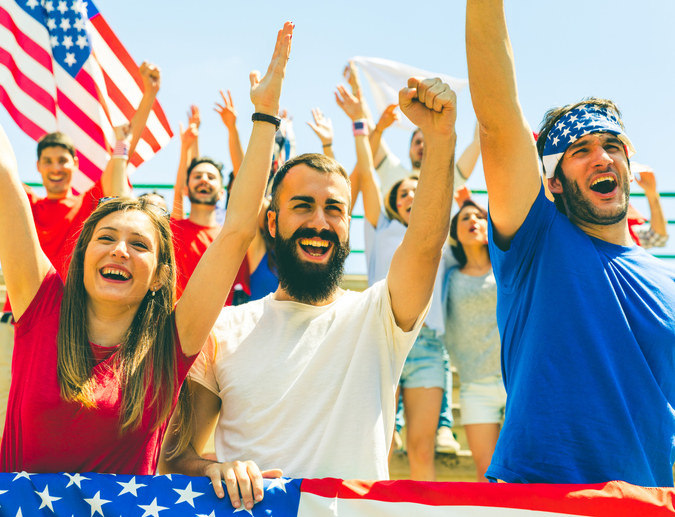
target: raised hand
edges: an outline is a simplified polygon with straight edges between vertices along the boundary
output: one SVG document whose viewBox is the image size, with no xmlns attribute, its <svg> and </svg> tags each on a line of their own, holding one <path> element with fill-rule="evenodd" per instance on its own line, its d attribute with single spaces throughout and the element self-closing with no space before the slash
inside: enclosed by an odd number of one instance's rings
<svg viewBox="0 0 675 517">
<path fill-rule="evenodd" d="M 464 202 L 471 198 L 471 192 L 466 186 L 462 186 L 455 191 L 454 197 L 455 201 L 459 208 L 463 207 Z"/>
<path fill-rule="evenodd" d="M 348 92 L 344 86 L 339 85 L 335 94 L 335 98 L 338 105 L 352 121 L 354 121 L 365 118 L 365 114 L 361 100 L 356 96 Z"/>
<path fill-rule="evenodd" d="M 323 145 L 331 144 L 333 140 L 333 129 L 331 120 L 324 116 L 320 109 L 314 107 L 311 112 L 315 123 L 307 122 L 309 126 L 315 133 L 318 137 Z"/>
<path fill-rule="evenodd" d="M 197 105 L 191 105 L 188 114 L 188 125 L 194 125 L 198 128 L 200 127 L 201 123 L 200 111 Z"/>
<path fill-rule="evenodd" d="M 189 149 L 197 139 L 199 135 L 199 131 L 197 125 L 193 123 L 189 124 L 185 129 L 181 122 L 179 125 L 179 132 L 181 141 L 181 145 L 183 149 Z"/>
<path fill-rule="evenodd" d="M 160 90 L 160 82 L 161 76 L 159 67 L 153 64 L 144 61 L 141 65 L 139 70 L 144 87 L 144 91 L 149 91 L 155 94 Z"/>
<path fill-rule="evenodd" d="M 356 67 L 353 61 L 350 60 L 346 66 L 343 72 L 343 76 L 350 86 L 352 93 L 356 96 L 361 97 L 361 87 Z"/>
<path fill-rule="evenodd" d="M 647 193 L 651 193 L 656 191 L 656 181 L 654 172 L 647 166 L 637 167 L 637 169 L 633 163 L 632 169 L 634 173 L 635 179 L 638 185 Z"/>
<path fill-rule="evenodd" d="M 227 90 L 227 97 L 221 89 L 220 92 L 223 102 L 222 104 L 216 103 L 214 110 L 219 114 L 225 126 L 229 129 L 234 128 L 237 118 L 237 113 L 235 109 L 230 90 Z"/>
<path fill-rule="evenodd" d="M 392 125 L 396 121 L 400 119 L 399 113 L 395 111 L 399 104 L 391 104 L 386 107 L 377 123 L 376 128 L 382 132 Z"/>
<path fill-rule="evenodd" d="M 401 110 L 412 123 L 422 129 L 424 134 L 453 134 L 456 117 L 456 96 L 453 90 L 438 78 L 429 79 L 411 78 L 408 81 L 408 87 L 400 90 L 399 95 L 399 103 Z"/>
<path fill-rule="evenodd" d="M 130 122 L 122 125 L 113 128 L 116 140 L 117 141 L 123 141 L 129 143 L 132 137 L 132 131 Z"/>
<path fill-rule="evenodd" d="M 268 115 L 277 116 L 279 111 L 279 102 L 283 80 L 285 76 L 286 67 L 290 54 L 292 36 L 294 25 L 290 22 L 286 22 L 283 27 L 278 33 L 273 55 L 265 75 L 261 80 L 259 71 L 252 71 L 249 76 L 251 84 L 250 98 L 255 107 L 256 112 L 263 113 Z"/>
</svg>

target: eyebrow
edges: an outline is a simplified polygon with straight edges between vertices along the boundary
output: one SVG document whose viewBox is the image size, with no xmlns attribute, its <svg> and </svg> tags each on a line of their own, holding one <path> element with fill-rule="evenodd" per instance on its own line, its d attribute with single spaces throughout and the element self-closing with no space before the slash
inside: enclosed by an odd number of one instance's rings
<svg viewBox="0 0 675 517">
<path fill-rule="evenodd" d="M 612 143 L 616 144 L 623 145 L 621 140 L 616 136 L 612 134 L 607 134 L 607 135 L 603 143 Z M 569 150 L 578 148 L 588 144 L 588 140 L 583 140 L 579 139 L 569 146 L 568 149 Z"/>
<path fill-rule="evenodd" d="M 119 229 L 114 227 L 102 227 L 98 229 L 99 232 L 103 230 L 107 230 L 117 232 L 119 232 Z M 147 240 L 150 240 L 148 236 L 143 234 L 139 232 L 131 232 L 132 234 L 143 238 Z"/>
</svg>

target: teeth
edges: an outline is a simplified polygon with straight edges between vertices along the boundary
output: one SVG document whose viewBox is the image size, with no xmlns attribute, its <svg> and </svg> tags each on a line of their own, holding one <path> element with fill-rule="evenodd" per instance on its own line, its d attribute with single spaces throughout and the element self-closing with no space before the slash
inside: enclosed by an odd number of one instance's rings
<svg viewBox="0 0 675 517">
<path fill-rule="evenodd" d="M 325 240 L 313 239 L 301 239 L 300 244 L 304 246 L 323 247 L 327 248 L 330 244 L 330 242 Z"/>
<path fill-rule="evenodd" d="M 123 277 L 125 279 L 129 279 L 130 275 L 126 272 L 118 269 L 112 268 L 103 268 L 101 271 L 102 275 L 115 275 Z"/>
<path fill-rule="evenodd" d="M 591 186 L 595 186 L 603 182 L 608 181 L 614 183 L 614 179 L 609 177 L 602 177 L 604 178 L 599 178 L 593 181 L 591 185 Z"/>
</svg>

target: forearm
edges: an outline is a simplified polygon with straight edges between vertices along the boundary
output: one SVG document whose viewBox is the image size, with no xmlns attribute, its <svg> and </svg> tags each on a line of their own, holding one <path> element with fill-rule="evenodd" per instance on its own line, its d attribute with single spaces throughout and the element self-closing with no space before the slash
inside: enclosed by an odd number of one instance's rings
<svg viewBox="0 0 675 517">
<path fill-rule="evenodd" d="M 370 133 L 369 138 L 369 143 L 371 150 L 372 156 L 377 156 L 380 149 L 381 140 L 383 135 L 383 131 L 376 125 Z"/>
<path fill-rule="evenodd" d="M 453 134 L 431 137 L 425 136 L 425 151 L 422 163 L 418 185 L 408 227 L 404 241 L 414 253 L 419 254 L 419 260 L 423 260 L 436 254 L 440 257 L 440 251 L 448 236 L 454 177 L 454 151 L 457 135 Z"/>
<path fill-rule="evenodd" d="M 648 201 L 650 210 L 650 225 L 652 230 L 659 235 L 668 236 L 667 221 L 664 215 L 658 192 L 654 191 L 655 192 L 646 193 L 646 197 Z"/>
<path fill-rule="evenodd" d="M 184 190 L 187 178 L 187 171 L 189 155 L 189 151 L 185 146 L 181 146 L 181 154 L 179 159 L 179 163 L 176 175 L 176 179 L 174 185 L 174 192 L 173 205 L 171 214 L 171 218 L 177 220 L 181 220 L 185 217 L 184 208 Z"/>
<path fill-rule="evenodd" d="M 365 217 L 373 227 L 377 226 L 377 222 L 382 208 L 382 203 L 379 189 L 374 179 L 374 164 L 367 135 L 356 135 L 355 140 L 359 186 L 363 195 L 364 211 Z"/>
<path fill-rule="evenodd" d="M 110 180 L 108 189 L 103 189 L 106 196 L 111 197 L 126 197 L 131 195 L 127 173 L 128 157 L 124 156 L 112 156 L 109 163 L 111 168 L 110 173 Z"/>
<path fill-rule="evenodd" d="M 217 462 L 203 458 L 196 452 L 191 443 L 181 454 L 169 460 L 163 453 L 158 468 L 159 474 L 167 474 L 174 473 L 192 476 L 205 476 L 207 468 L 212 464 Z"/>
<path fill-rule="evenodd" d="M 230 156 L 233 168 L 233 173 L 235 178 L 240 168 L 245 154 L 240 140 L 239 132 L 235 124 L 231 127 L 228 127 L 228 141 Z"/>
<path fill-rule="evenodd" d="M 149 115 L 151 111 L 156 97 L 156 93 L 152 91 L 145 91 L 139 105 L 130 122 L 132 134 L 129 150 L 129 157 L 133 156 L 136 147 L 146 126 Z"/>
<path fill-rule="evenodd" d="M 324 155 L 330 158 L 335 159 L 335 156 L 332 145 L 332 142 L 328 144 L 322 144 L 322 148 L 323 152 Z"/>
<path fill-rule="evenodd" d="M 465 149 L 457 160 L 456 165 L 464 179 L 468 180 L 474 169 L 480 155 L 480 143 L 478 140 L 474 139 Z"/>
<path fill-rule="evenodd" d="M 517 121 L 523 117 L 517 101 L 517 90 L 513 55 L 507 29 L 503 4 L 503 0 L 468 0 L 466 15 L 466 45 L 469 82 L 474 110 L 482 128 L 490 130 L 501 128 L 506 129 L 509 121 Z"/>
</svg>

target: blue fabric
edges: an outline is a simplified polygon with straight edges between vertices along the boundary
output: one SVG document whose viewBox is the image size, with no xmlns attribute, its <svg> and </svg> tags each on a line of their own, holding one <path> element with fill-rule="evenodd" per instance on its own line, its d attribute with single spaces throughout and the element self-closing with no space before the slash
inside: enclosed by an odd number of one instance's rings
<svg viewBox="0 0 675 517">
<path fill-rule="evenodd" d="M 617 479 L 644 486 L 673 486 L 675 424 L 675 271 L 637 246 L 623 247 L 590 237 L 574 225 L 545 198 L 543 188 L 506 252 L 494 244 L 492 222 L 489 226 L 490 253 L 498 286 L 497 318 L 502 341 L 502 369 L 507 395 L 505 422 L 487 476 L 511 482 L 596 483 Z"/>
<path fill-rule="evenodd" d="M 255 271 L 250 274 L 250 288 L 251 292 L 250 301 L 260 299 L 268 294 L 277 290 L 278 286 L 278 277 L 269 269 L 268 258 L 269 252 L 264 255 L 264 256 L 258 265 Z"/>
</svg>

